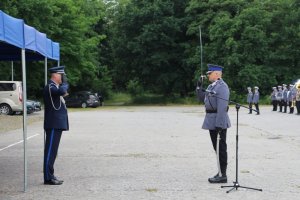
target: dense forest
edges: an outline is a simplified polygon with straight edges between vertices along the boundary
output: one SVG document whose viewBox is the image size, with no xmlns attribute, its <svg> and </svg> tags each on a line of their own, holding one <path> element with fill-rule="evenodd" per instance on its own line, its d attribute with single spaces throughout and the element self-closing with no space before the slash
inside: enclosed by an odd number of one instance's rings
<svg viewBox="0 0 300 200">
<path fill-rule="evenodd" d="M 61 64 L 65 65 L 72 91 L 81 90 L 87 90 L 101 91 L 105 96 L 118 91 L 129 92 L 136 95 L 144 92 L 168 96 L 177 95 L 183 97 L 193 95 L 196 81 L 200 74 L 205 72 L 207 63 L 212 63 L 224 66 L 224 78 L 228 84 L 233 94 L 245 94 L 247 86 L 259 86 L 262 95 L 269 95 L 272 86 L 292 82 L 300 78 L 300 0 L 21 0 L 1 0 L 0 9 L 13 17 L 24 19 L 28 25 L 33 26 L 53 40 L 60 43 L 61 51 Z M 28 88 L 29 96 L 41 96 L 40 91 L 44 83 L 44 70 L 42 62 L 27 62 L 27 68 Z M 11 80 L 10 62 L 0 62 L 0 80 Z M 203 65 L 201 68 L 199 32 L 201 26 L 203 53 Z M 17 80 L 21 80 L 21 65 L 17 61 L 15 75 Z M 49 62 L 49 67 L 57 64 L 54 62 Z"/>
</svg>

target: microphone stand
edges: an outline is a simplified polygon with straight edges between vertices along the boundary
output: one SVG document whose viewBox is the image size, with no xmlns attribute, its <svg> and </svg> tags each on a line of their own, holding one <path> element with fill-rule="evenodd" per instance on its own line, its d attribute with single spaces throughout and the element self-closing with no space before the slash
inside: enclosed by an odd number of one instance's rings
<svg viewBox="0 0 300 200">
<path fill-rule="evenodd" d="M 238 137 L 239 133 L 238 133 L 239 115 L 239 111 L 240 107 L 247 108 L 245 109 L 252 110 L 258 113 L 258 111 L 254 109 L 250 108 L 246 106 L 240 105 L 239 103 L 229 100 L 219 97 L 215 95 L 217 93 L 210 91 L 205 91 L 207 92 L 214 95 L 215 98 L 221 99 L 230 103 L 231 104 L 235 104 L 236 112 L 236 117 L 237 115 L 236 122 L 237 120 L 236 131 L 236 178 L 234 183 L 233 181 L 233 185 L 227 186 L 221 186 L 221 188 L 232 188 L 229 190 L 225 192 L 228 193 L 235 189 L 238 190 L 238 188 L 242 188 L 249 189 L 253 190 L 262 191 L 262 189 L 260 189 L 249 187 L 241 186 L 238 181 Z"/>
</svg>

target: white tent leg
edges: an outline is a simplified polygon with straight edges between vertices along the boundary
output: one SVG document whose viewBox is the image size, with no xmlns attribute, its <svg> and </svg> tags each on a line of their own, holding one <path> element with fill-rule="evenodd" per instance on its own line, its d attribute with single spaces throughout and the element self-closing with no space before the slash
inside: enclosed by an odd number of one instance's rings
<svg viewBox="0 0 300 200">
<path fill-rule="evenodd" d="M 23 138 L 24 156 L 24 192 L 26 192 L 27 186 L 27 105 L 26 107 L 27 98 L 26 79 L 26 66 L 25 53 L 25 49 L 22 49 L 22 72 L 23 94 L 23 100 L 22 98 L 23 104 Z"/>
<path fill-rule="evenodd" d="M 11 61 L 11 77 L 12 75 L 11 80 L 14 81 L 14 63 L 15 62 Z"/>
</svg>

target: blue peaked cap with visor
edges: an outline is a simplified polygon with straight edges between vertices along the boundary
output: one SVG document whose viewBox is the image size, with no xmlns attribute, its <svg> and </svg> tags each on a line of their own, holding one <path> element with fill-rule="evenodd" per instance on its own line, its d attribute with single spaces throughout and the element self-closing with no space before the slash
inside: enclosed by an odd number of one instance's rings
<svg viewBox="0 0 300 200">
<path fill-rule="evenodd" d="M 214 71 L 222 71 L 223 69 L 223 67 L 218 65 L 212 64 L 207 64 L 208 68 L 207 74 L 208 74 Z"/>
<path fill-rule="evenodd" d="M 65 74 L 64 68 L 66 67 L 64 66 L 56 66 L 58 67 L 53 67 L 48 69 L 49 73 L 54 73 Z"/>
</svg>

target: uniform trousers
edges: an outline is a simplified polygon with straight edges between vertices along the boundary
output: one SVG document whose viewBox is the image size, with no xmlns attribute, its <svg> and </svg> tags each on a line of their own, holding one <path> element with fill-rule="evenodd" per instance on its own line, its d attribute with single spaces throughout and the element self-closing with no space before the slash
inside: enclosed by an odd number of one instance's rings
<svg viewBox="0 0 300 200">
<path fill-rule="evenodd" d="M 286 113 L 287 111 L 287 105 L 288 105 L 286 101 L 283 101 L 283 103 L 284 111 L 282 112 Z"/>
<path fill-rule="evenodd" d="M 259 104 L 258 103 L 254 103 L 255 107 L 257 111 L 257 114 L 260 114 L 259 108 Z"/>
<path fill-rule="evenodd" d="M 273 110 L 273 111 L 277 111 L 277 109 L 278 101 L 276 100 L 272 100 Z"/>
<path fill-rule="evenodd" d="M 248 104 L 250 109 L 249 110 L 249 114 L 252 114 L 252 103 L 250 103 Z"/>
<path fill-rule="evenodd" d="M 297 114 L 299 115 L 300 113 L 300 101 L 296 101 Z"/>
<path fill-rule="evenodd" d="M 294 107 L 292 107 L 292 101 L 289 101 L 289 104 L 288 102 L 290 111 L 289 113 L 292 114 L 294 111 Z"/>
<path fill-rule="evenodd" d="M 46 129 L 46 139 L 44 153 L 44 165 L 43 169 L 44 175 L 44 181 L 48 181 L 52 179 L 55 179 L 54 172 L 54 165 L 56 158 L 60 141 L 62 133 L 62 130 L 60 129 Z"/>
<path fill-rule="evenodd" d="M 280 100 L 279 103 L 279 112 L 282 112 L 283 102 L 283 100 Z"/>
<path fill-rule="evenodd" d="M 223 176 L 226 176 L 227 164 L 227 150 L 226 137 L 227 129 L 223 129 L 220 134 L 219 151 L 219 160 L 220 164 L 221 172 Z M 209 130 L 210 134 L 211 141 L 215 151 L 216 151 L 217 139 L 218 132 L 215 130 Z"/>
</svg>

